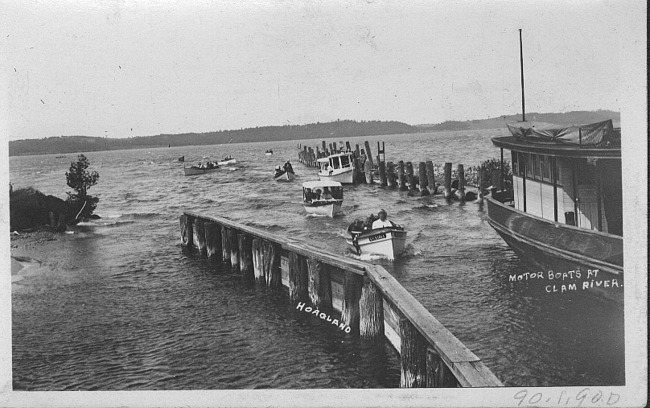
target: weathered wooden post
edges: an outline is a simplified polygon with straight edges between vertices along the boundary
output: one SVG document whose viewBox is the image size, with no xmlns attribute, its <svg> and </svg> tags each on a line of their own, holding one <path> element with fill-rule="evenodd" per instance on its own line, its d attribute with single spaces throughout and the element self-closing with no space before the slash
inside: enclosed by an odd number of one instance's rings
<svg viewBox="0 0 650 408">
<path fill-rule="evenodd" d="M 354 184 L 359 183 L 361 179 L 365 177 L 363 173 L 363 171 L 360 158 L 354 158 L 353 161 L 354 165 L 353 176 L 353 182 Z"/>
<path fill-rule="evenodd" d="M 180 218 L 181 242 L 181 246 L 185 248 L 191 248 L 193 244 L 193 232 L 192 228 L 193 220 L 189 215 L 183 214 Z"/>
<path fill-rule="evenodd" d="M 399 320 L 399 324 L 401 343 L 401 351 L 400 355 L 401 365 L 401 371 L 400 388 L 421 388 L 426 386 L 426 358 L 427 344 L 423 337 L 407 318 L 401 316 Z"/>
<path fill-rule="evenodd" d="M 380 161 L 379 164 L 379 174 L 380 182 L 381 186 L 387 186 L 387 181 L 386 174 L 385 163 L 384 161 Z"/>
<path fill-rule="evenodd" d="M 483 204 L 484 193 L 483 186 L 484 172 L 485 170 L 483 165 L 481 165 L 478 170 L 477 184 L 478 186 L 478 197 L 479 203 Z"/>
<path fill-rule="evenodd" d="M 414 175 L 413 170 L 413 166 L 411 162 L 407 162 L 406 165 L 407 180 L 409 192 L 413 192 L 415 189 Z"/>
<path fill-rule="evenodd" d="M 373 163 L 372 154 L 370 149 L 370 145 L 368 141 L 365 141 L 365 147 L 366 151 L 367 159 L 370 163 L 370 167 L 372 168 L 374 167 Z"/>
<path fill-rule="evenodd" d="M 398 163 L 398 177 L 399 189 L 400 191 L 404 191 L 408 189 L 407 184 L 406 186 L 404 167 L 404 163 L 401 159 Z"/>
<path fill-rule="evenodd" d="M 381 292 L 368 276 L 363 276 L 363 285 L 359 302 L 360 325 L 359 330 L 361 337 L 374 340 L 383 338 L 384 332 L 383 296 Z"/>
<path fill-rule="evenodd" d="M 458 197 L 461 202 L 465 202 L 465 182 L 464 165 L 462 164 L 458 164 L 457 170 L 459 183 L 458 184 Z"/>
<path fill-rule="evenodd" d="M 311 303 L 316 307 L 322 310 L 331 310 L 332 306 L 331 281 L 328 266 L 313 258 L 307 258 L 308 278 L 308 292 Z"/>
<path fill-rule="evenodd" d="M 253 259 L 252 246 L 252 239 L 247 233 L 243 233 L 238 234 L 239 262 L 241 275 L 244 280 L 250 281 L 254 279 Z"/>
<path fill-rule="evenodd" d="M 288 273 L 289 281 L 289 296 L 291 300 L 298 301 L 306 301 L 308 297 L 308 277 L 306 261 L 304 257 L 294 252 L 289 252 L 289 269 Z"/>
<path fill-rule="evenodd" d="M 236 229 L 229 229 L 228 232 L 229 236 L 230 248 L 230 264 L 233 271 L 238 270 L 239 268 L 239 251 L 237 233 Z"/>
<path fill-rule="evenodd" d="M 437 189 L 435 181 L 435 176 L 433 162 L 431 161 L 427 161 L 426 164 L 426 170 L 428 183 L 428 187 L 430 192 L 430 194 L 435 194 L 437 193 Z"/>
<path fill-rule="evenodd" d="M 359 333 L 359 300 L 361 296 L 361 292 L 363 285 L 363 276 L 349 271 L 345 271 L 344 285 L 343 290 L 343 301 L 341 315 L 341 321 L 351 328 L 352 333 Z"/>
<path fill-rule="evenodd" d="M 204 228 L 203 229 L 204 220 L 200 218 L 195 218 L 193 222 L 193 241 L 200 255 L 206 255 L 206 248 Z"/>
<path fill-rule="evenodd" d="M 222 258 L 224 263 L 230 264 L 231 258 L 231 248 L 230 250 L 232 244 L 230 240 L 231 235 L 229 232 L 229 228 L 223 226 L 221 229 L 222 252 Z"/>
<path fill-rule="evenodd" d="M 273 288 L 279 288 L 281 285 L 280 254 L 280 250 L 276 244 L 270 242 L 264 241 L 262 245 L 263 253 L 263 265 L 265 281 L 267 286 Z"/>
<path fill-rule="evenodd" d="M 264 270 L 263 244 L 263 240 L 259 238 L 254 238 L 252 241 L 252 256 L 254 276 L 256 282 L 263 284 L 265 283 Z"/>
<path fill-rule="evenodd" d="M 420 195 L 422 196 L 426 196 L 430 194 L 428 188 L 427 189 L 428 183 L 428 181 L 426 171 L 426 166 L 424 162 L 420 162 L 419 165 L 419 183 Z"/>
<path fill-rule="evenodd" d="M 394 188 L 396 184 L 395 175 L 395 170 L 393 162 L 388 162 L 387 165 L 387 186 L 390 188 Z"/>
<path fill-rule="evenodd" d="M 364 166 L 365 180 L 367 184 L 371 184 L 373 183 L 372 170 L 372 161 L 368 158 L 367 158 L 364 164 Z"/>
<path fill-rule="evenodd" d="M 452 163 L 448 162 L 446 162 L 444 168 L 444 189 L 445 187 L 444 195 L 446 199 L 452 198 L 451 197 L 451 183 Z"/>
<path fill-rule="evenodd" d="M 221 228 L 219 224 L 214 222 L 204 222 L 204 229 L 206 245 L 206 250 L 208 259 L 215 262 L 222 262 L 221 233 Z"/>
<path fill-rule="evenodd" d="M 325 140 L 323 140 L 322 143 L 322 148 L 323 152 L 327 154 L 327 145 Z"/>
<path fill-rule="evenodd" d="M 351 146 L 349 141 L 347 141 L 345 142 L 346 146 L 346 151 L 350 152 L 352 151 Z"/>
<path fill-rule="evenodd" d="M 454 388 L 459 386 L 458 382 L 453 374 L 446 365 L 436 350 L 427 347 L 426 358 L 426 388 Z"/>
</svg>

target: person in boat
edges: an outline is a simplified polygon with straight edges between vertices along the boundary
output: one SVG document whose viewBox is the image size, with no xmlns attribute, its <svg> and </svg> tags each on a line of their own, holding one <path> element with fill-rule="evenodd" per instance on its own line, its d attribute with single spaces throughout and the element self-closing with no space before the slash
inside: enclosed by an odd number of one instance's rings
<svg viewBox="0 0 650 408">
<path fill-rule="evenodd" d="M 274 177 L 277 177 L 283 174 L 284 172 L 279 164 L 275 169 L 275 173 Z"/>
<path fill-rule="evenodd" d="M 394 223 L 391 221 L 387 219 L 387 213 L 385 210 L 381 209 L 378 214 L 379 218 L 379 219 L 375 220 L 372 225 L 372 229 L 376 229 L 389 227 L 393 227 Z"/>
<path fill-rule="evenodd" d="M 366 219 L 362 227 L 363 230 L 371 230 L 373 226 L 374 221 L 378 219 L 371 213 Z"/>
<path fill-rule="evenodd" d="M 294 173 L 294 171 L 290 162 L 291 161 L 287 161 L 284 165 L 284 169 L 285 171 L 290 173 Z"/>
<path fill-rule="evenodd" d="M 312 198 L 315 200 L 320 200 L 321 198 L 321 191 L 320 189 L 316 189 L 315 194 L 316 195 Z"/>
<path fill-rule="evenodd" d="M 333 199 L 333 197 L 328 187 L 324 187 L 321 197 L 321 199 L 325 200 L 329 200 Z"/>
<path fill-rule="evenodd" d="M 332 174 L 334 169 L 333 168 L 331 165 L 332 164 L 328 164 L 326 168 L 326 170 L 330 176 Z"/>
</svg>

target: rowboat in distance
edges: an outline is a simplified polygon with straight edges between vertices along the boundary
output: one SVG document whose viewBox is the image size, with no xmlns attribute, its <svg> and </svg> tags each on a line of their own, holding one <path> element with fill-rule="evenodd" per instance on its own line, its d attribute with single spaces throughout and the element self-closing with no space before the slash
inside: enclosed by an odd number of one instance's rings
<svg viewBox="0 0 650 408">
<path fill-rule="evenodd" d="M 238 161 L 231 156 L 228 156 L 222 160 L 217 162 L 218 165 L 220 166 L 236 164 L 237 162 Z"/>
<path fill-rule="evenodd" d="M 320 168 L 318 176 L 321 181 L 335 181 L 344 184 L 353 184 L 354 180 L 354 169 L 353 152 L 342 152 L 340 153 L 333 154 L 325 158 L 318 159 L 317 162 Z"/>
<path fill-rule="evenodd" d="M 519 122 L 507 125 L 512 135 L 492 139 L 494 146 L 511 151 L 512 162 L 512 188 L 494 192 L 487 198 L 487 221 L 521 258 L 546 271 L 552 270 L 557 273 L 577 272 L 572 280 L 563 282 L 570 290 L 587 291 L 621 303 L 623 299 L 623 234 L 621 144 L 620 128 L 614 128 L 611 120 L 588 125 L 574 126 L 551 125 L 533 122 Z"/>
<path fill-rule="evenodd" d="M 389 260 L 393 260 L 404 252 L 406 237 L 407 233 L 402 226 L 389 221 L 390 226 L 377 228 L 373 228 L 372 224 L 375 220 L 372 216 L 365 220 L 357 220 L 350 224 L 347 231 L 346 242 L 355 250 L 358 255 L 375 255 Z"/>
<path fill-rule="evenodd" d="M 341 212 L 343 197 L 343 188 L 341 183 L 333 181 L 310 181 L 302 184 L 303 192 L 303 205 L 307 213 L 332 217 Z"/>
<path fill-rule="evenodd" d="M 216 165 L 208 163 L 208 165 L 193 165 L 188 167 L 184 166 L 184 175 L 187 176 L 198 175 L 212 172 L 217 171 L 220 167 Z"/>
<path fill-rule="evenodd" d="M 273 154 L 273 150 L 269 149 L 267 151 L 266 149 L 265 155 L 268 156 L 272 156 Z"/>
</svg>

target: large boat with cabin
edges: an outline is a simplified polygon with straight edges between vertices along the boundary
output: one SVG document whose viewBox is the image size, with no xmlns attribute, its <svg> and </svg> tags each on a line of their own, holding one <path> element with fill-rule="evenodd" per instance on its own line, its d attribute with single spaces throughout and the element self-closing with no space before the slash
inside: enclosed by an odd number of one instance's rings
<svg viewBox="0 0 650 408">
<path fill-rule="evenodd" d="M 343 188 L 340 182 L 333 181 L 310 181 L 302 184 L 303 192 L 303 204 L 305 209 L 308 214 L 322 215 L 332 217 L 341 212 L 343 197 Z"/>
<path fill-rule="evenodd" d="M 340 152 L 324 158 L 319 158 L 317 162 L 320 168 L 318 176 L 321 181 L 335 181 L 344 184 L 354 184 L 354 174 L 355 172 L 353 156 L 353 152 Z"/>
<path fill-rule="evenodd" d="M 502 162 L 504 149 L 511 152 L 512 166 L 512 188 L 494 192 L 487 198 L 487 220 L 500 236 L 525 260 L 529 261 L 539 268 L 548 292 L 587 291 L 623 303 L 623 238 L 621 136 L 620 128 L 615 128 L 611 119 L 603 122 L 579 126 L 566 126 L 532 122 L 519 122 L 508 125 L 511 135 L 492 139 L 493 144 L 501 149 Z"/>
</svg>

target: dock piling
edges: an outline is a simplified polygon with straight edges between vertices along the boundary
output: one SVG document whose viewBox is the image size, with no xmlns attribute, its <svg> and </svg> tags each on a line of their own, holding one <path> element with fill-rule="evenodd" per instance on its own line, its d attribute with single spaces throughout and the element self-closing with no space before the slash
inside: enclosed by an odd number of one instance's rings
<svg viewBox="0 0 650 408">
<path fill-rule="evenodd" d="M 193 220 L 193 241 L 198 251 L 202 256 L 206 256 L 206 248 L 204 228 L 203 225 L 204 221 L 198 217 Z"/>
<path fill-rule="evenodd" d="M 401 159 L 398 163 L 398 179 L 399 189 L 400 191 L 404 191 L 408 190 L 408 188 L 406 184 L 404 167 L 404 163 Z"/>
<path fill-rule="evenodd" d="M 416 184 L 414 180 L 414 173 L 413 166 L 411 162 L 407 162 L 406 165 L 407 180 L 409 193 L 413 193 L 415 190 L 415 186 Z"/>
<path fill-rule="evenodd" d="M 363 285 L 359 302 L 359 312 L 360 316 L 359 331 L 362 338 L 374 340 L 382 338 L 384 334 L 384 325 L 383 298 L 380 291 L 372 281 L 366 276 L 363 277 Z"/>
<path fill-rule="evenodd" d="M 393 162 L 388 162 L 387 165 L 387 186 L 390 188 L 394 188 L 396 184 L 395 175 L 395 170 Z"/>
<path fill-rule="evenodd" d="M 463 202 L 465 201 L 465 180 L 464 165 L 462 164 L 458 164 L 457 170 L 458 178 L 458 196 L 460 201 Z"/>
<path fill-rule="evenodd" d="M 191 248 L 193 244 L 193 239 L 192 241 L 193 235 L 192 226 L 193 222 L 192 218 L 184 213 L 180 218 L 181 242 L 181 246 L 185 248 Z"/>
<path fill-rule="evenodd" d="M 452 163 L 448 162 L 446 162 L 444 166 L 444 195 L 446 199 L 450 199 L 451 197 L 451 193 Z"/>
<path fill-rule="evenodd" d="M 344 279 L 343 298 L 343 302 L 341 314 L 341 321 L 351 328 L 352 333 L 359 333 L 359 301 L 361 294 L 363 283 L 363 277 L 360 275 L 346 271 Z"/>
<path fill-rule="evenodd" d="M 426 342 L 422 336 L 409 320 L 401 316 L 399 320 L 399 325 L 401 341 L 401 351 L 400 355 L 401 361 L 401 369 L 400 388 L 421 388 L 426 387 L 426 355 L 427 347 Z"/>
<path fill-rule="evenodd" d="M 435 181 L 435 176 L 433 162 L 431 161 L 427 161 L 425 166 L 427 175 L 428 186 L 430 194 L 435 194 L 437 193 L 437 189 Z"/>
<path fill-rule="evenodd" d="M 240 233 L 238 236 L 239 260 L 240 271 L 242 278 L 248 281 L 252 281 L 254 278 L 253 260 L 252 245 L 252 238 L 248 235 L 244 233 Z"/>
<path fill-rule="evenodd" d="M 212 222 L 204 222 L 204 228 L 206 247 L 207 258 L 215 262 L 222 262 L 221 235 L 221 228 L 219 224 Z"/>
<path fill-rule="evenodd" d="M 313 305 L 319 309 L 330 310 L 332 309 L 332 299 L 330 274 L 327 266 L 314 258 L 307 258 L 308 280 L 308 291 L 310 300 Z"/>
<path fill-rule="evenodd" d="M 308 275 L 306 262 L 304 257 L 294 252 L 289 252 L 289 298 L 294 301 L 306 301 L 308 297 Z"/>
<path fill-rule="evenodd" d="M 428 183 L 428 182 L 425 162 L 419 162 L 419 183 L 420 195 L 422 196 L 426 196 L 430 194 L 428 188 L 427 189 Z"/>
</svg>

